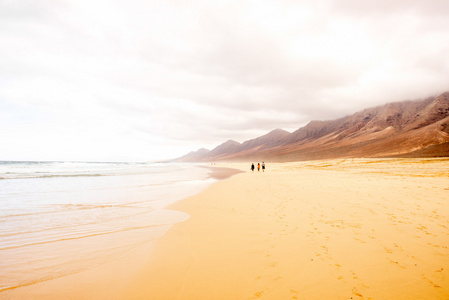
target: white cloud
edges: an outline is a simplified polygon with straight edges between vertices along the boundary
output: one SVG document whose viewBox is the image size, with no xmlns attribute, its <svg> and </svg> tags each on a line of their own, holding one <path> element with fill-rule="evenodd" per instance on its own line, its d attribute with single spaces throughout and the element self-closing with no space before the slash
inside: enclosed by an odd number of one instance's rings
<svg viewBox="0 0 449 300">
<path fill-rule="evenodd" d="M 165 1 L 146 1 L 24 0 L 12 1 L 0 0 L 0 111 L 1 139 L 8 142 L 0 150 L 0 159 L 117 160 L 148 160 L 178 156 L 195 148 L 213 146 L 228 139 L 241 141 L 258 136 L 278 127 L 293 130 L 312 120 L 337 118 L 367 107 L 393 101 L 424 97 L 447 90 L 449 79 L 449 9 L 447 1 L 362 1 L 348 0 L 294 1 L 213 1 L 201 2 Z"/>
</svg>

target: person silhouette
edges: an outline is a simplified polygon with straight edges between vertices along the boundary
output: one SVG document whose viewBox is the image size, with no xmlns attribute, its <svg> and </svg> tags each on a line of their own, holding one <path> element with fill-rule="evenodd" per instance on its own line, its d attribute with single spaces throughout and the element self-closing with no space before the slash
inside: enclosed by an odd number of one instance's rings
<svg viewBox="0 0 449 300">
<path fill-rule="evenodd" d="M 255 166 L 254 168 L 254 163 L 252 163 L 251 168 L 251 169 L 253 173 Z"/>
</svg>

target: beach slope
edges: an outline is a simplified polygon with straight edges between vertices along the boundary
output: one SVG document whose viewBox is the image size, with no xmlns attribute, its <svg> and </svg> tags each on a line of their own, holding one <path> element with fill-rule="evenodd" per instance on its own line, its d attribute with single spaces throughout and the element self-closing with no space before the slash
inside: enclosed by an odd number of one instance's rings
<svg viewBox="0 0 449 300">
<path fill-rule="evenodd" d="M 398 299 L 447 299 L 449 295 L 449 160 L 431 160 L 383 159 L 371 160 L 322 161 L 269 165 L 267 172 L 247 172 L 218 183 L 200 194 L 176 204 L 173 208 L 188 212 L 191 216 L 189 220 L 175 226 L 158 244 L 147 267 L 137 276 L 129 290 L 138 298 L 148 295 L 155 299 Z"/>
<path fill-rule="evenodd" d="M 145 247 L 119 262 L 61 281 L 57 284 L 51 282 L 11 292 L 10 296 L 49 295 L 53 298 L 100 299 L 449 299 L 449 159 L 358 159 L 269 164 L 265 172 L 249 171 L 249 165 L 229 165 L 248 171 L 216 183 L 201 193 L 174 204 L 169 208 L 186 212 L 190 215 L 189 219 L 172 227 L 167 234 L 150 247 Z"/>
</svg>

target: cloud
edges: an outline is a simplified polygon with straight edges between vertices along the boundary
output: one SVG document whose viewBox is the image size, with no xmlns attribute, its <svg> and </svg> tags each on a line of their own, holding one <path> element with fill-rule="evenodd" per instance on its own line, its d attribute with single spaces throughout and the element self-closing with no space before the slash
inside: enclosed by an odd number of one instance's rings
<svg viewBox="0 0 449 300">
<path fill-rule="evenodd" d="M 413 0 L 399 0 L 394 2 L 386 0 L 371 1 L 365 0 L 357 1 L 359 0 L 336 0 L 331 2 L 334 10 L 360 15 L 379 15 L 387 16 L 413 13 L 422 15 L 426 18 L 431 17 L 446 17 L 446 14 L 449 9 L 449 5 L 447 1 L 443 0 L 431 0 L 427 1 Z"/>
<path fill-rule="evenodd" d="M 0 105 L 4 117 L 0 123 L 9 130 L 0 137 L 10 142 L 0 153 L 0 159 L 28 158 L 32 159 L 137 160 L 154 159 L 177 156 L 195 148 L 212 147 L 228 139 L 243 141 L 277 128 L 294 130 L 314 119 L 334 119 L 368 107 L 394 101 L 421 98 L 447 90 L 449 79 L 449 9 L 447 1 L 360 1 L 350 0 L 292 1 L 217 1 L 199 2 L 169 1 L 87 1 L 83 0 L 35 1 L 2 1 L 0 5 Z M 32 140 L 39 145 L 33 154 L 21 149 Z"/>
</svg>

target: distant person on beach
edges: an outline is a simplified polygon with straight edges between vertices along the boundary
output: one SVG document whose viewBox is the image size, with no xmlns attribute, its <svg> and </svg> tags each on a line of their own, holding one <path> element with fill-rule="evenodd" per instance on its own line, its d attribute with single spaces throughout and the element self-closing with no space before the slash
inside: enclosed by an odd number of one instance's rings
<svg viewBox="0 0 449 300">
<path fill-rule="evenodd" d="M 254 171 L 254 167 L 255 169 L 254 164 L 255 163 L 252 163 L 251 168 L 252 171 Z"/>
<path fill-rule="evenodd" d="M 262 169 L 264 173 L 265 167 L 265 163 L 263 161 L 262 165 Z"/>
<path fill-rule="evenodd" d="M 258 163 L 257 168 L 259 172 L 260 170 L 260 163 Z"/>
</svg>

